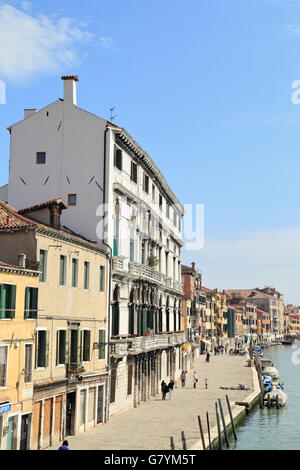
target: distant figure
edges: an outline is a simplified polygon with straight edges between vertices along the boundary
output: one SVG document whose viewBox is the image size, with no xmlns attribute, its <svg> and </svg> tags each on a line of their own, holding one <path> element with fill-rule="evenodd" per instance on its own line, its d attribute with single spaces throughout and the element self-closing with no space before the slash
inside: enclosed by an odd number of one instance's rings
<svg viewBox="0 0 300 470">
<path fill-rule="evenodd" d="M 64 440 L 62 444 L 62 446 L 60 446 L 58 450 L 70 450 L 69 445 L 67 440 Z"/>
<path fill-rule="evenodd" d="M 173 380 L 172 379 L 168 385 L 169 397 L 170 401 L 171 400 L 173 396 L 173 389 L 175 384 Z"/>
<path fill-rule="evenodd" d="M 208 351 L 206 357 L 206 362 L 209 362 L 210 360 L 210 354 Z"/>
<path fill-rule="evenodd" d="M 196 371 L 194 371 L 193 376 L 193 388 L 196 388 L 196 385 L 198 381 L 198 378 L 196 374 Z"/>
<path fill-rule="evenodd" d="M 208 382 L 206 377 L 205 379 L 205 389 L 209 388 L 208 387 Z"/>
<path fill-rule="evenodd" d="M 183 370 L 180 377 L 181 378 L 182 388 L 186 387 L 185 386 L 186 378 L 186 371 Z"/>
<path fill-rule="evenodd" d="M 167 384 L 166 384 L 164 380 L 163 380 L 161 384 L 162 400 L 165 400 L 166 396 L 166 393 L 168 393 L 169 389 Z"/>
</svg>

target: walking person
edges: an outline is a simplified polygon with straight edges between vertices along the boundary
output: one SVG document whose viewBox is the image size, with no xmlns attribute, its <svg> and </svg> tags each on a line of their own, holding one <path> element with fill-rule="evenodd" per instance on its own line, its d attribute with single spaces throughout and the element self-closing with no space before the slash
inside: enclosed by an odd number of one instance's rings
<svg viewBox="0 0 300 470">
<path fill-rule="evenodd" d="M 198 381 L 198 378 L 196 374 L 196 371 L 194 371 L 193 376 L 193 388 L 196 388 L 196 385 Z"/>
<path fill-rule="evenodd" d="M 173 392 L 174 384 L 175 386 L 174 379 L 173 381 L 172 379 L 168 385 L 169 396 L 169 400 L 171 400 L 173 396 Z"/>
<path fill-rule="evenodd" d="M 206 357 L 206 362 L 208 362 L 209 364 L 210 360 L 210 354 L 208 351 Z"/>
<path fill-rule="evenodd" d="M 182 388 L 186 387 L 185 386 L 186 378 L 186 371 L 183 370 L 180 377 L 181 378 Z"/>
<path fill-rule="evenodd" d="M 165 400 L 166 398 L 166 392 L 167 394 L 169 390 L 168 386 L 164 380 L 163 380 L 161 384 L 162 400 Z"/>
<path fill-rule="evenodd" d="M 67 440 L 64 440 L 62 444 L 63 445 L 59 447 L 58 450 L 70 450 L 69 445 Z"/>
</svg>

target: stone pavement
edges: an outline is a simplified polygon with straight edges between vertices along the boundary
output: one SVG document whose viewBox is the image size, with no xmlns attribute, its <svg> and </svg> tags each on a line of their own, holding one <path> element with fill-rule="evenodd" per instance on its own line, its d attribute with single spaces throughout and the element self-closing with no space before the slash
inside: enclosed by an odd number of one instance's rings
<svg viewBox="0 0 300 470">
<path fill-rule="evenodd" d="M 160 394 L 141 404 L 138 408 L 134 408 L 112 416 L 108 422 L 79 435 L 67 437 L 71 450 L 170 450 L 170 436 L 174 437 L 175 449 L 182 449 L 181 431 L 184 431 L 187 444 L 187 449 L 191 449 L 200 439 L 198 420 L 200 414 L 204 433 L 207 433 L 206 416 L 208 410 L 211 429 L 216 426 L 215 402 L 220 398 L 223 406 L 224 415 L 228 415 L 225 395 L 228 394 L 233 411 L 235 401 L 243 401 L 254 390 L 252 369 L 247 366 L 247 356 L 230 356 L 225 354 L 220 356 L 211 356 L 210 363 L 206 363 L 204 354 L 195 359 L 195 368 L 188 372 L 185 389 L 181 387 L 181 383 L 177 381 L 172 400 L 167 396 L 166 401 L 162 401 Z M 249 391 L 229 390 L 220 390 L 220 386 L 235 387 L 239 384 L 243 384 L 251 389 Z M 197 389 L 193 389 L 192 379 L 194 369 L 198 377 Z M 56 450 L 58 446 L 47 448 L 47 450 Z M 205 377 L 208 382 L 208 389 L 205 389 Z"/>
</svg>

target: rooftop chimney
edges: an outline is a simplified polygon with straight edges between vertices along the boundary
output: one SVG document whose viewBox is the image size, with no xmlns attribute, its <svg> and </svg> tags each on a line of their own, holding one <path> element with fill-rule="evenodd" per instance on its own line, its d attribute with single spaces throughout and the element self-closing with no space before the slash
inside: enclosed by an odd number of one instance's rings
<svg viewBox="0 0 300 470">
<path fill-rule="evenodd" d="M 64 82 L 64 101 L 69 104 L 77 105 L 77 101 L 76 84 L 79 80 L 77 75 L 68 76 L 70 75 L 66 76 L 62 76 L 61 78 Z"/>
<path fill-rule="evenodd" d="M 37 112 L 37 109 L 24 109 L 24 119 Z"/>
<path fill-rule="evenodd" d="M 20 253 L 18 256 L 18 266 L 24 268 L 25 268 L 26 264 L 26 255 L 24 253 Z"/>
</svg>

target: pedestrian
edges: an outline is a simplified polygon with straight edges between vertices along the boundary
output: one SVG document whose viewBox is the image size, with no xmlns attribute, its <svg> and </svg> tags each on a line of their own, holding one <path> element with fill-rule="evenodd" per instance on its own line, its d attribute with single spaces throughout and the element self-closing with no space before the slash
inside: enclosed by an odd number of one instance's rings
<svg viewBox="0 0 300 470">
<path fill-rule="evenodd" d="M 161 384 L 162 400 L 165 400 L 166 396 L 166 392 L 167 394 L 169 390 L 168 388 L 168 385 L 166 384 L 164 380 L 163 380 Z"/>
<path fill-rule="evenodd" d="M 182 388 L 186 387 L 185 386 L 186 378 L 186 371 L 183 370 L 180 377 L 181 378 Z"/>
<path fill-rule="evenodd" d="M 169 399 L 171 400 L 173 396 L 173 392 L 174 384 L 175 386 L 174 380 L 171 380 L 169 384 L 168 383 Z"/>
<path fill-rule="evenodd" d="M 196 385 L 198 381 L 198 378 L 196 374 L 196 371 L 194 371 L 193 376 L 193 388 L 196 388 Z"/>
<path fill-rule="evenodd" d="M 59 447 L 58 450 L 70 450 L 69 445 L 67 440 L 64 440 L 62 444 L 63 445 Z"/>
<path fill-rule="evenodd" d="M 210 360 L 210 354 L 208 351 L 206 357 L 206 362 L 209 362 Z"/>
<path fill-rule="evenodd" d="M 209 388 L 208 387 L 208 382 L 206 377 L 205 379 L 205 389 Z"/>
</svg>

